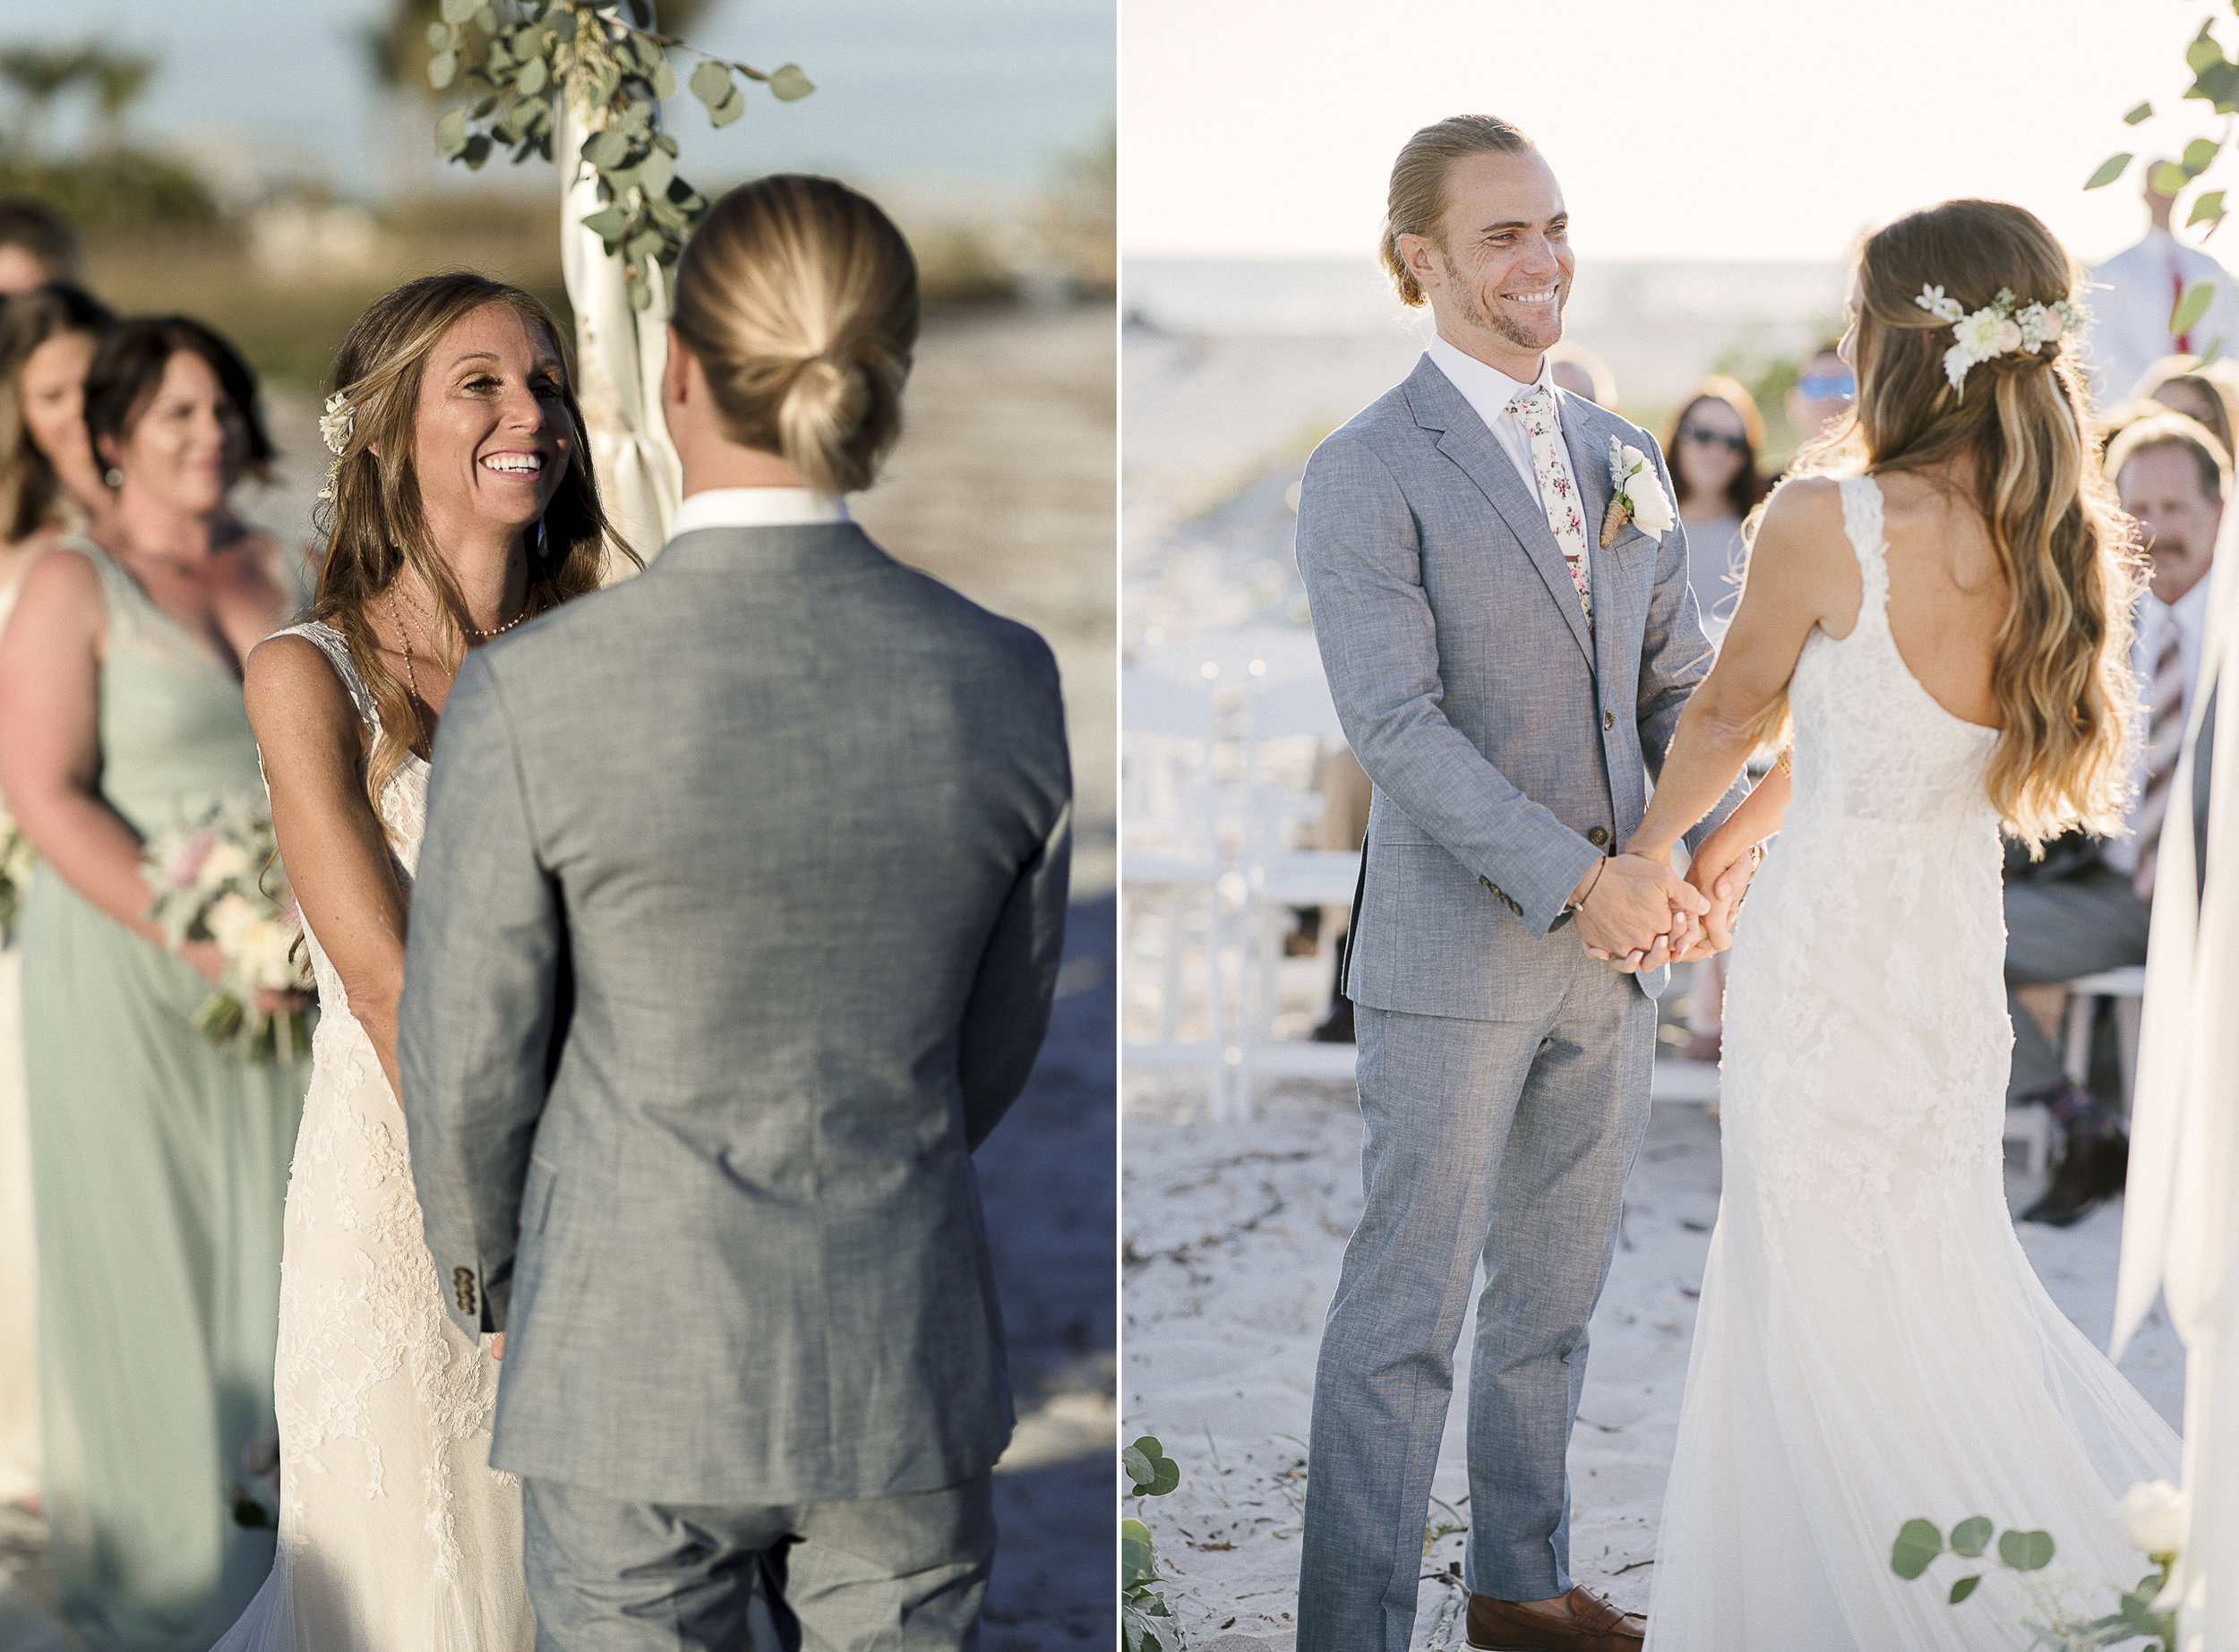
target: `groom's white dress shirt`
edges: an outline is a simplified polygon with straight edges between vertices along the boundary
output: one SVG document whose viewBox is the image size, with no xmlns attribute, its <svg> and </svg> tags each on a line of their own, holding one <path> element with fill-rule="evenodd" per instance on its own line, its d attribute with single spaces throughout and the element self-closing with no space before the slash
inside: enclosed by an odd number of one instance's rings
<svg viewBox="0 0 2239 1652">
<path fill-rule="evenodd" d="M 798 487 L 746 487 L 701 490 L 684 498 L 673 518 L 670 537 L 698 530 L 753 526 L 822 525 L 850 520 L 844 498 Z"/>
<path fill-rule="evenodd" d="M 2189 725 L 2194 690 L 2198 681 L 2211 590 L 2218 571 L 2212 567 L 2175 603 L 2166 603 L 2148 591 L 2139 603 L 2132 658 L 2140 693 L 2140 723 L 2141 737 L 2133 752 L 2132 796 L 2125 835 L 2105 842 L 2100 855 L 2105 863 L 2127 875 L 2135 871 L 2140 847 L 2135 826 L 2143 801 L 2146 760 L 2142 734 L 2155 665 L 2173 630 L 2177 638 L 2183 691 L 2179 721 Z"/>
<path fill-rule="evenodd" d="M 1535 386 L 1554 394 L 1550 359 L 1543 355 L 1538 375 L 1531 381 L 1520 381 L 1463 351 L 1434 332 L 1426 347 L 1429 357 L 1476 412 L 1536 499 L 1540 496 L 1530 449 L 1530 438 L 1520 419 L 1509 407 L 1514 398 Z M 1580 472 L 1558 423 L 1557 440 L 1561 443 L 1565 462 L 1574 480 Z"/>
</svg>

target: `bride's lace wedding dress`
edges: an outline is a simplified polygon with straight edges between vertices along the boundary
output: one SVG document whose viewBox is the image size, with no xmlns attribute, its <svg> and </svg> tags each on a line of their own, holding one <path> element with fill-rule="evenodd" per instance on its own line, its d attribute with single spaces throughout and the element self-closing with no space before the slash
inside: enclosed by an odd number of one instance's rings
<svg viewBox="0 0 2239 1652">
<path fill-rule="evenodd" d="M 287 1196 L 276 1389 L 279 1437 L 279 1552 L 270 1579 L 217 1652 L 528 1652 L 535 1634 L 521 1566 L 521 1499 L 518 1480 L 487 1467 L 498 1366 L 443 1311 L 408 1165 L 405 1117 L 323 948 L 306 929 L 321 1002 L 311 1077 Z M 408 894 L 425 821 L 427 765 L 410 755 L 384 788 L 379 810 L 397 875 Z M 315 622 L 287 630 L 318 646 L 349 691 L 372 740 L 378 714 L 338 630 Z"/>
<path fill-rule="evenodd" d="M 2012 1037 L 2003 993 L 2000 824 L 1983 783 L 1997 732 L 1953 717 L 1910 674 L 1890 632 L 1882 492 L 1871 477 L 1840 483 L 1844 522 L 1863 572 L 1864 600 L 1848 637 L 1813 632 L 1792 675 L 1793 798 L 1732 950 L 1721 1083 L 1724 1177 L 1662 1522 L 1647 1642 L 1651 1652 L 1963 1652 L 2032 1644 L 2014 1622 L 2030 1605 L 1993 1575 L 1974 1599 L 1951 1606 L 1952 1560 L 1909 1583 L 1891 1571 L 1892 1541 L 1908 1518 L 1951 1526 L 1979 1513 L 2005 1528 L 2049 1530 L 2075 1606 L 2101 1613 L 2149 1567 L 2124 1538 L 2114 1505 L 2135 1481 L 2175 1477 L 2180 1449 L 2173 1431 L 2047 1297 L 2020 1246 L 2003 1199 L 2001 1132 Z"/>
</svg>

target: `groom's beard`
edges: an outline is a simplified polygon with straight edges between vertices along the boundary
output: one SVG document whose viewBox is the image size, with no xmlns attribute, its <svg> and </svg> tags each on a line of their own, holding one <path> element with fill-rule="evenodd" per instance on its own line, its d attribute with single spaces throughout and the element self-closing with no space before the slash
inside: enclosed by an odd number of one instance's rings
<svg viewBox="0 0 2239 1652">
<path fill-rule="evenodd" d="M 1442 252 L 1440 259 L 1448 284 L 1461 295 L 1460 314 L 1469 326 L 1491 332 L 1523 351 L 1542 352 L 1560 341 L 1562 315 L 1567 303 L 1568 291 L 1567 279 L 1557 277 L 1557 298 L 1552 336 L 1544 338 L 1535 336 L 1500 312 L 1488 309 L 1480 297 L 1480 288 L 1467 282 Z"/>
</svg>

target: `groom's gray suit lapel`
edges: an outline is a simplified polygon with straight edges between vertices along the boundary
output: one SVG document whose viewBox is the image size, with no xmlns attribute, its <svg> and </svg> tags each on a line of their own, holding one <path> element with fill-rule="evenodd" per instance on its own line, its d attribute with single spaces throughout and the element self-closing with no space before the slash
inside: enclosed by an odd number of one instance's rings
<svg viewBox="0 0 2239 1652">
<path fill-rule="evenodd" d="M 1565 560 L 1533 486 L 1523 479 L 1480 416 L 1427 354 L 1405 384 L 1408 403 L 1420 427 L 1440 433 L 1437 446 L 1486 496 L 1529 555 L 1591 668 L 1594 662 L 1594 643 Z M 1599 514 L 1589 518 L 1598 532 Z"/>
</svg>

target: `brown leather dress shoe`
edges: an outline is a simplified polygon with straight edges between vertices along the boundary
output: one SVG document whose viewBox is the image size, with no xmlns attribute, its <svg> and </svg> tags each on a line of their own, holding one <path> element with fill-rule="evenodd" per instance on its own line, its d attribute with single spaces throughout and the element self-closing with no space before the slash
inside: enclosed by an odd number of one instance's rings
<svg viewBox="0 0 2239 1652">
<path fill-rule="evenodd" d="M 1574 1587 L 1566 1598 L 1573 1616 L 1562 1617 L 1473 1594 L 1470 1596 L 1466 1625 L 1467 1645 L 1482 1652 L 1641 1652 L 1644 1640 L 1644 1617 L 1621 1611 L 1581 1587 Z"/>
</svg>

